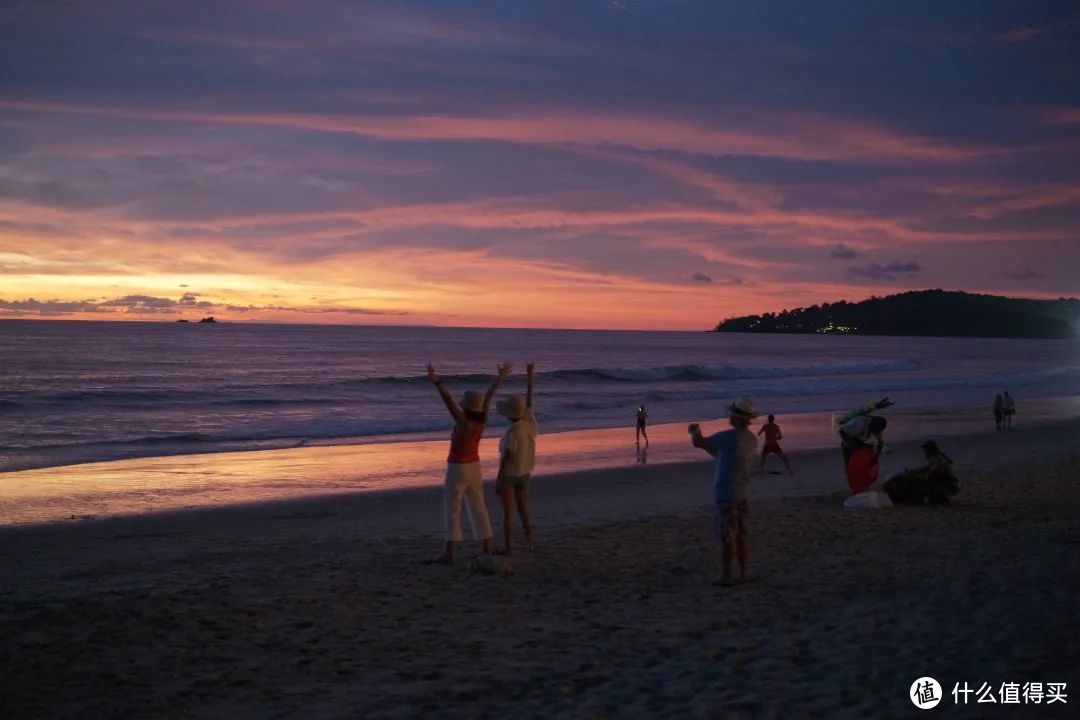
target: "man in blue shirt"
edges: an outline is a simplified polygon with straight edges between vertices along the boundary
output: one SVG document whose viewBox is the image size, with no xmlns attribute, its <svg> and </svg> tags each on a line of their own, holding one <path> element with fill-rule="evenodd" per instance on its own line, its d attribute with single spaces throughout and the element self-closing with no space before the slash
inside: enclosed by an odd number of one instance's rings
<svg viewBox="0 0 1080 720">
<path fill-rule="evenodd" d="M 756 454 L 757 439 L 749 429 L 750 421 L 757 415 L 752 401 L 740 397 L 729 408 L 729 419 L 732 429 L 704 437 L 698 424 L 691 424 L 688 429 L 694 446 L 703 449 L 716 459 L 714 474 L 714 532 L 716 539 L 722 543 L 722 577 L 718 584 L 726 586 L 734 584 L 733 571 L 734 559 L 738 558 L 740 582 L 747 579 L 749 566 L 747 489 L 752 463 Z"/>
</svg>

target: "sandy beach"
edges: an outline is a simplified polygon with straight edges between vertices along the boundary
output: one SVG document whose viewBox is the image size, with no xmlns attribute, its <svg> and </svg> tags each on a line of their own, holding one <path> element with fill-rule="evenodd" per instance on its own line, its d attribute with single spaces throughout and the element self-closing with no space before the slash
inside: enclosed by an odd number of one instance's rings
<svg viewBox="0 0 1080 720">
<path fill-rule="evenodd" d="M 536 554 L 519 553 L 513 576 L 471 575 L 466 559 L 451 569 L 421 563 L 440 549 L 440 490 L 429 487 L 95 520 L 3 528 L 0 533 L 4 585 L 0 593 L 0 709 L 5 717 L 561 717 L 574 718 L 643 717 L 909 717 L 920 713 L 908 699 L 909 687 L 918 676 L 934 676 L 947 694 L 936 712 L 949 717 L 1075 718 L 1075 704 L 993 706 L 952 703 L 953 684 L 1064 682 L 1080 688 L 1080 422 L 940 441 L 957 463 L 965 486 L 952 507 L 846 511 L 837 451 L 794 453 L 797 475 L 756 477 L 752 486 L 753 582 L 733 588 L 713 588 L 709 460 L 544 476 L 533 484 L 538 542 Z M 886 461 L 889 472 L 920 463 L 914 444 L 898 444 Z"/>
</svg>

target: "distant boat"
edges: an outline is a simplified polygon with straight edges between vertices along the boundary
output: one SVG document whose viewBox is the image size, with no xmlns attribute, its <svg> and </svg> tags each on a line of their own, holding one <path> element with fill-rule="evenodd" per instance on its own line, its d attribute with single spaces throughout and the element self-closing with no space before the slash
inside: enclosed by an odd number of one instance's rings
<svg viewBox="0 0 1080 720">
<path fill-rule="evenodd" d="M 178 323 L 189 323 L 189 321 L 185 319 L 179 319 L 175 321 Z"/>
<path fill-rule="evenodd" d="M 211 316 L 203 318 L 198 322 L 200 323 L 217 323 L 216 319 L 212 316 Z"/>
</svg>

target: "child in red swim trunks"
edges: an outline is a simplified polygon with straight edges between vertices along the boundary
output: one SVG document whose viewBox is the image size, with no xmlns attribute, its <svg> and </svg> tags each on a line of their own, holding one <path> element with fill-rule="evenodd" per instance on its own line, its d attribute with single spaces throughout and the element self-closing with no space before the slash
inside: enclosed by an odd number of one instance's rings
<svg viewBox="0 0 1080 720">
<path fill-rule="evenodd" d="M 764 475 L 766 457 L 771 453 L 776 454 L 783 462 L 789 473 L 793 475 L 794 473 L 786 456 L 778 442 L 783 436 L 780 427 L 776 424 L 774 415 L 770 414 L 768 417 L 768 422 L 759 430 L 758 435 L 765 434 L 765 441 L 760 462 L 760 474 Z"/>
</svg>

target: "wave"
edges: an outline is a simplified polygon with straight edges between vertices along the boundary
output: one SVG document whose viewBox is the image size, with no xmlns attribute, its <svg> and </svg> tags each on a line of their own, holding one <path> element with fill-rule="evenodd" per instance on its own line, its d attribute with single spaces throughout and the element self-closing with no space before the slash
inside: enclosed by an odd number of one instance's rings
<svg viewBox="0 0 1080 720">
<path fill-rule="evenodd" d="M 696 382 L 723 379 L 743 379 L 773 377 L 800 377 L 916 371 L 921 365 L 909 359 L 889 359 L 885 360 L 844 363 L 824 363 L 804 365 L 782 365 L 776 366 L 700 365 L 601 367 L 558 369 L 536 373 L 538 383 L 547 380 L 586 382 L 652 382 L 681 381 Z M 341 380 L 340 385 L 353 386 L 366 385 L 374 383 L 397 384 L 427 383 L 427 376 L 387 376 Z M 441 378 L 448 383 L 490 384 L 494 374 L 482 373 L 442 374 Z"/>
<path fill-rule="evenodd" d="M 337 402 L 338 398 L 313 396 L 309 394 L 273 397 L 273 393 L 280 388 L 268 384 L 263 395 L 230 393 L 228 387 L 210 391 L 181 389 L 139 390 L 127 389 L 108 389 L 76 390 L 58 393 L 46 392 L 21 392 L 19 401 L 9 400 L 0 400 L 0 410 L 31 407 L 35 404 L 60 405 L 99 404 L 122 408 L 134 408 L 157 407 L 170 404 L 182 404 L 203 406 L 268 407 L 292 405 L 316 405 Z"/>
<path fill-rule="evenodd" d="M 696 382 L 727 379 L 745 379 L 775 377 L 802 377 L 914 371 L 920 369 L 919 363 L 906 359 L 891 359 L 876 361 L 773 366 L 701 365 L 601 367 L 559 369 L 537 373 L 537 381 L 551 380 L 585 382 Z M 426 376 L 387 376 L 373 378 L 349 380 L 344 384 L 392 383 L 396 384 L 421 382 L 427 382 Z M 458 383 L 489 383 L 494 375 L 481 373 L 441 375 L 443 381 Z"/>
<path fill-rule="evenodd" d="M 550 373 L 557 378 L 625 382 L 639 382 L 732 380 L 779 377 L 809 377 L 915 371 L 921 367 L 916 363 L 905 359 L 888 360 L 853 363 L 771 366 L 691 365 L 648 367 L 592 368 L 577 370 L 560 370 Z"/>
<path fill-rule="evenodd" d="M 714 384 L 710 387 L 681 390 L 663 389 L 651 389 L 634 395 L 634 400 L 657 404 L 676 402 L 691 402 L 729 399 L 740 395 L 755 398 L 770 398 L 774 397 L 803 398 L 889 393 L 941 390 L 944 402 L 949 403 L 958 391 L 994 388 L 1000 390 L 1049 383 L 1056 384 L 1065 392 L 1080 391 L 1080 367 L 1063 367 L 1036 371 L 1025 371 L 978 376 L 914 378 L 903 376 L 832 379 L 820 379 L 810 383 L 796 379 L 759 384 L 752 381 L 762 378 L 745 378 Z M 591 412 L 624 409 L 628 406 L 627 396 L 621 394 L 608 396 L 586 396 L 567 403 L 565 407 L 573 411 Z M 827 402 L 816 409 L 823 410 L 830 409 Z"/>
<path fill-rule="evenodd" d="M 980 376 L 915 378 L 897 377 L 883 377 L 836 380 L 817 380 L 812 383 L 798 382 L 776 382 L 763 385 L 732 383 L 702 391 L 651 391 L 643 396 L 648 402 L 688 401 L 706 399 L 722 399 L 737 395 L 743 395 L 755 398 L 772 397 L 806 397 L 836 395 L 890 393 L 933 390 L 949 391 L 988 388 L 1006 389 L 1043 383 L 1080 381 L 1080 367 L 1065 367 L 1036 371 L 1026 371 Z M 608 409 L 607 405 L 601 402 L 588 407 L 589 401 L 581 401 L 579 409 Z"/>
<path fill-rule="evenodd" d="M 267 443 L 279 441 L 301 442 L 342 438 L 377 437 L 400 435 L 409 435 L 442 431 L 449 433 L 451 422 L 449 418 L 393 421 L 379 420 L 333 420 L 322 418 L 314 418 L 306 420 L 272 426 L 250 427 L 234 432 L 215 433 L 185 432 L 114 439 L 66 443 L 38 444 L 23 446 L 0 446 L 0 452 L 22 451 L 31 448 L 35 450 L 54 450 L 83 447 L 185 445 L 205 445 L 243 443 Z"/>
<path fill-rule="evenodd" d="M 150 408 L 170 404 L 209 406 L 255 407 L 311 406 L 337 403 L 352 397 L 350 393 L 382 385 L 427 387 L 426 376 L 380 376 L 369 378 L 340 378 L 315 382 L 227 383 L 205 389 L 186 387 L 96 387 L 54 392 L 49 390 L 15 391 L 0 405 L 0 410 L 42 405 L 106 405 L 123 408 Z M 916 371 L 921 366 L 905 358 L 864 362 L 766 366 L 758 365 L 693 365 L 560 369 L 538 373 L 537 382 L 548 386 L 564 384 L 591 385 L 608 383 L 693 382 L 789 377 L 796 378 Z M 489 374 L 468 373 L 443 375 L 443 379 L 452 385 L 487 385 L 493 376 Z"/>
</svg>

